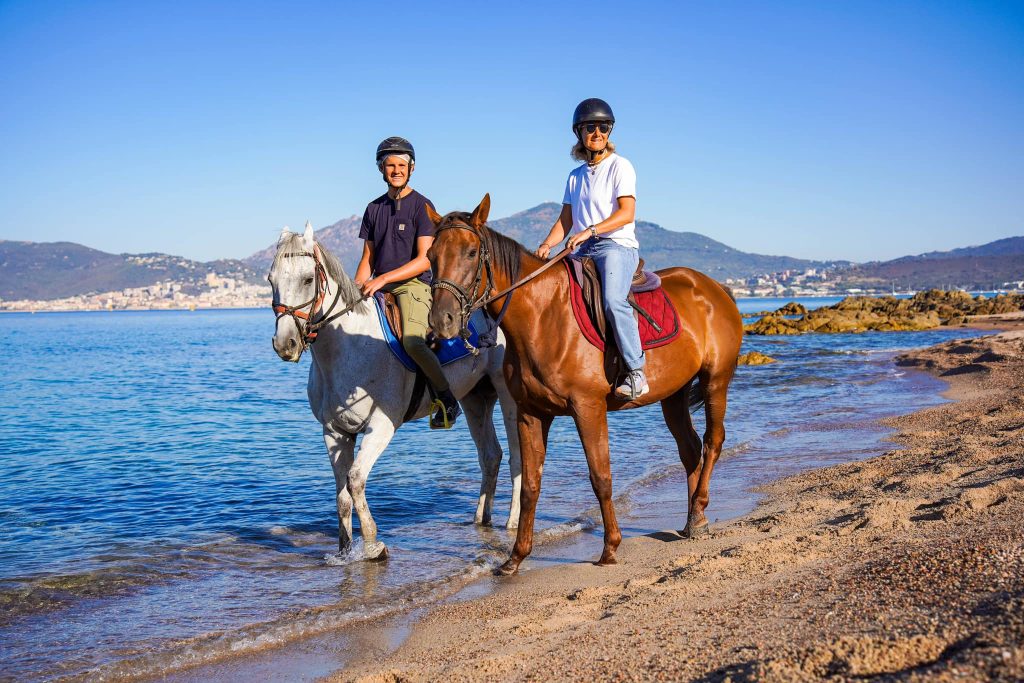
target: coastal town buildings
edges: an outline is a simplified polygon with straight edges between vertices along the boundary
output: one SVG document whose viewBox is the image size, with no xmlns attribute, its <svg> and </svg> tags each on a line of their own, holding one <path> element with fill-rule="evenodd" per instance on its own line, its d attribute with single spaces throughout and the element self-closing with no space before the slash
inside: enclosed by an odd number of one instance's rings
<svg viewBox="0 0 1024 683">
<path fill-rule="evenodd" d="M 142 287 L 130 288 L 117 291 L 81 295 L 46 301 L 20 300 L 0 300 L 0 311 L 78 311 L 101 310 L 185 310 L 231 308 L 252 308 L 269 307 L 271 302 L 271 287 L 266 284 L 253 284 L 240 280 L 208 273 L 205 280 L 205 287 L 198 288 L 178 282 L 166 281 Z"/>
<path fill-rule="evenodd" d="M 208 273 L 200 285 L 169 280 L 145 286 L 107 292 L 86 294 L 51 300 L 0 300 L 0 312 L 87 311 L 112 310 L 181 310 L 270 307 L 272 295 L 269 285 Z M 724 280 L 736 297 L 791 297 L 796 298 L 858 295 L 873 296 L 914 293 L 898 291 L 894 288 L 873 288 L 854 287 L 844 282 L 842 274 L 813 268 L 801 271 L 787 270 L 775 273 L 767 273 L 750 278 L 728 278 Z M 1024 290 L 1024 280 L 1003 283 L 994 289 L 998 291 L 1017 292 Z"/>
</svg>

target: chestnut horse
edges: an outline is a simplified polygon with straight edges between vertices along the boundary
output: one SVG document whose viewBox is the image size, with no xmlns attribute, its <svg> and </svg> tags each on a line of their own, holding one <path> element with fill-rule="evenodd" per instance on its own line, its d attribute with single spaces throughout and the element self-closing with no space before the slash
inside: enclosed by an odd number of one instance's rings
<svg viewBox="0 0 1024 683">
<path fill-rule="evenodd" d="M 722 449 L 728 388 L 735 371 L 743 334 L 740 314 L 730 294 L 719 283 L 693 269 L 677 267 L 658 271 L 664 288 L 679 313 L 681 332 L 672 343 L 646 351 L 646 371 L 651 392 L 634 401 L 624 402 L 613 395 L 603 353 L 586 340 L 575 321 L 570 304 L 570 284 L 564 268 L 558 267 L 545 271 L 513 293 L 500 322 L 508 343 L 502 370 L 517 407 L 517 424 L 522 457 L 521 509 L 517 538 L 509 558 L 497 572 L 512 575 L 532 549 L 534 520 L 539 494 L 549 428 L 555 415 L 571 415 L 576 425 L 588 462 L 591 483 L 599 501 L 604 527 L 604 546 L 598 565 L 613 564 L 621 536 L 613 507 L 607 419 L 607 411 L 641 407 L 660 401 L 665 421 L 676 443 L 687 477 L 689 501 L 687 523 L 682 535 L 693 538 L 709 530 L 705 514 L 710 476 Z M 545 263 L 513 240 L 488 228 L 489 194 L 472 213 L 454 212 L 442 217 L 427 207 L 437 232 L 429 255 L 435 279 L 430 323 L 436 335 L 449 339 L 460 333 L 472 308 L 485 305 L 492 317 L 498 317 L 506 297 L 486 299 L 542 268 Z M 691 422 L 690 408 L 704 402 L 706 427 L 702 445 Z"/>
</svg>

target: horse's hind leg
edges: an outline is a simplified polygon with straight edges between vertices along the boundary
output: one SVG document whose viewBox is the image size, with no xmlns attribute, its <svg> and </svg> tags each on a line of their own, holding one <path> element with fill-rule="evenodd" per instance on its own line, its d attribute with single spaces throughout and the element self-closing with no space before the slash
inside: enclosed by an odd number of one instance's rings
<svg viewBox="0 0 1024 683">
<path fill-rule="evenodd" d="M 616 564 L 615 554 L 621 540 L 621 534 L 617 521 L 612 500 L 612 480 L 610 464 L 607 416 L 605 403 L 591 405 L 576 405 L 573 415 L 586 455 L 592 486 L 599 502 L 604 528 L 604 546 L 602 554 L 597 564 L 601 565 Z"/>
<path fill-rule="evenodd" d="M 476 524 L 490 525 L 498 473 L 502 456 L 502 450 L 494 429 L 492 418 L 493 410 L 497 397 L 489 379 L 485 378 L 471 391 L 460 400 L 466 417 L 468 428 L 477 448 L 481 475 L 480 495 L 474 520 Z"/>
<path fill-rule="evenodd" d="M 692 504 L 697 484 L 701 457 L 701 442 L 693 426 L 690 413 L 690 383 L 676 393 L 661 402 L 662 411 L 666 423 L 677 444 L 680 459 L 687 475 L 687 499 L 688 515 Z"/>
<path fill-rule="evenodd" d="M 703 441 L 703 461 L 695 490 L 691 498 L 688 520 L 684 535 L 693 538 L 706 531 L 708 523 L 704 513 L 709 501 L 709 482 L 714 467 L 720 454 L 725 437 L 724 419 L 726 412 L 728 387 L 735 370 L 734 366 L 712 372 L 702 372 L 699 377 L 704 390 L 705 402 L 706 428 Z"/>
<path fill-rule="evenodd" d="M 349 473 L 353 463 L 355 440 L 355 435 L 346 432 L 335 430 L 324 424 L 323 433 L 325 443 L 331 463 L 336 485 L 336 499 L 339 533 L 339 551 L 345 551 L 350 547 L 352 539 L 352 519 L 353 501 L 347 486 Z"/>
<path fill-rule="evenodd" d="M 517 528 L 519 524 L 522 475 L 522 465 L 519 432 L 517 427 L 516 404 L 507 387 L 499 366 L 497 373 L 490 377 L 497 393 L 506 431 L 508 451 L 509 471 L 512 487 L 509 515 L 506 528 L 510 530 Z"/>
</svg>

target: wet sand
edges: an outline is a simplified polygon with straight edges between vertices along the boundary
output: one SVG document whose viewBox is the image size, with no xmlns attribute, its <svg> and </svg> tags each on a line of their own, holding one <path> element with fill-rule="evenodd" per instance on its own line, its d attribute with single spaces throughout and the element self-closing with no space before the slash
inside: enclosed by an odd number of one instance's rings
<svg viewBox="0 0 1024 683">
<path fill-rule="evenodd" d="M 366 638 L 360 652 L 347 652 L 345 668 L 328 677 L 331 681 L 536 680 L 674 680 L 751 681 L 848 680 L 877 677 L 887 680 L 1024 680 L 1024 330 L 951 343 L 904 355 L 898 362 L 947 379 L 952 402 L 888 421 L 898 447 L 873 459 L 810 471 L 763 486 L 764 498 L 753 512 L 729 524 L 715 525 L 711 536 L 691 541 L 670 530 L 625 539 L 619 550 L 620 565 L 600 568 L 584 561 L 530 570 L 429 610 L 397 648 L 387 639 Z M 972 321 L 972 325 L 1004 329 L 1024 323 L 1024 318 Z M 600 552 L 600 540 L 590 536 L 594 559 Z"/>
</svg>

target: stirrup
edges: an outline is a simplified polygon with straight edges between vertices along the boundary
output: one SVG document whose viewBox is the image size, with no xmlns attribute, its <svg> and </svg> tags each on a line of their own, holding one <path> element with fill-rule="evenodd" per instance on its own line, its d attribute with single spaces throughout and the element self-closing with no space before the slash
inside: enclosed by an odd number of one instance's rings
<svg viewBox="0 0 1024 683">
<path fill-rule="evenodd" d="M 643 372 L 639 370 L 635 371 L 629 371 L 624 378 L 622 384 L 615 388 L 614 395 L 621 400 L 628 401 L 636 400 L 649 392 L 649 385 Z M 642 376 L 643 382 L 642 388 L 637 386 L 637 382 Z"/>
<path fill-rule="evenodd" d="M 429 425 L 431 430 L 446 430 L 451 429 L 454 425 L 455 421 L 462 412 L 458 403 L 456 402 L 453 407 L 453 414 L 449 417 L 449 411 L 447 407 L 440 398 L 436 398 L 431 402 L 430 409 Z M 440 423 L 434 419 L 440 412 L 441 420 Z"/>
</svg>

